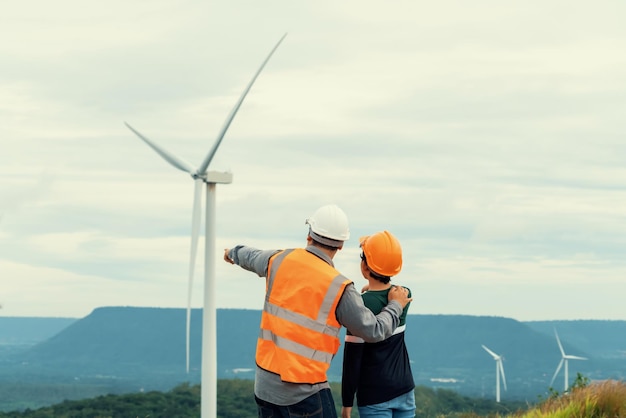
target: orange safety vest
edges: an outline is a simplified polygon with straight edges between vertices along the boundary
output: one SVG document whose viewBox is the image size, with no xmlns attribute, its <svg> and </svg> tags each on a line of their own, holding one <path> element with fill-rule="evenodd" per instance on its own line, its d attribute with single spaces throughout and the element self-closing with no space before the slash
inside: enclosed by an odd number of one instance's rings
<svg viewBox="0 0 626 418">
<path fill-rule="evenodd" d="M 327 381 L 326 373 L 334 356 L 341 345 L 338 336 L 342 325 L 336 320 L 335 309 L 346 287 L 351 281 L 342 275 L 333 267 L 315 255 L 303 249 L 292 249 L 279 252 L 269 260 L 265 302 L 261 320 L 260 333 L 257 343 L 256 364 L 263 369 L 278 374 L 284 382 L 313 384 Z"/>
</svg>

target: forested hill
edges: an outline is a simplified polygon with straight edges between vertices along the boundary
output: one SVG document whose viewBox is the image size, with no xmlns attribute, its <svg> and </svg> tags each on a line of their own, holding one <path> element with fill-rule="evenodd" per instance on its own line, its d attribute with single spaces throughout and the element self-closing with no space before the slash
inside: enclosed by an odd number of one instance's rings
<svg viewBox="0 0 626 418">
<path fill-rule="evenodd" d="M 570 377 L 580 372 L 593 379 L 622 378 L 626 375 L 626 321 L 569 321 L 523 322 L 501 317 L 451 315 L 408 315 L 406 340 L 417 384 L 438 385 L 463 392 L 484 391 L 486 384 L 491 389 L 495 365 L 492 357 L 481 348 L 483 344 L 504 357 L 508 388 L 543 391 L 547 388 L 561 356 L 554 334 L 556 327 L 567 354 L 588 357 L 588 361 L 569 362 Z M 198 382 L 200 375 L 202 312 L 199 308 L 192 310 L 190 374 L 185 374 L 185 325 L 186 311 L 181 309 L 121 307 L 104 307 L 79 320 L 69 321 L 67 326 L 55 335 L 4 360 L 1 364 L 13 366 L 12 374 L 25 371 L 31 374 L 44 369 L 49 373 L 62 373 L 78 378 L 95 375 L 126 377 L 144 376 L 148 379 L 172 379 L 172 385 L 181 381 Z M 253 378 L 254 354 L 261 312 L 257 310 L 217 309 L 218 378 Z M 329 378 L 339 381 L 341 374 L 342 348 L 332 363 Z"/>
</svg>

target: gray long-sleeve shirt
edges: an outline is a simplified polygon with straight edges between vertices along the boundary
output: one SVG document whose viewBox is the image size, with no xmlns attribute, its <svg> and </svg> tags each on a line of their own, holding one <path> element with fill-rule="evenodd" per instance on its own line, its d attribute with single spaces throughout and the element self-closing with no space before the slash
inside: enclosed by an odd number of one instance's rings
<svg viewBox="0 0 626 418">
<path fill-rule="evenodd" d="M 349 284 L 345 289 L 335 311 L 338 322 L 349 330 L 351 334 L 362 338 L 367 342 L 377 342 L 388 338 L 399 324 L 402 307 L 398 302 L 392 301 L 376 316 L 364 305 L 361 295 L 355 288 L 353 284 Z M 328 382 L 317 384 L 298 384 L 283 382 L 278 375 L 257 367 L 255 378 L 255 395 L 259 398 L 277 405 L 292 405 L 325 388 L 329 388 Z M 229 257 L 234 263 L 247 270 L 255 273 L 260 277 L 267 277 L 268 264 L 271 257 L 280 250 L 261 250 L 251 247 L 239 245 L 229 251 Z M 306 250 L 334 267 L 332 259 L 317 247 L 307 245 Z"/>
</svg>

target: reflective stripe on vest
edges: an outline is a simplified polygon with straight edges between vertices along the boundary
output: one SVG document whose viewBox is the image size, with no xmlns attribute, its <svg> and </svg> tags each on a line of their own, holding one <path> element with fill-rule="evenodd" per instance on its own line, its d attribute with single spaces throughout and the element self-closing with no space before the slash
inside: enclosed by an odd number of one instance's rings
<svg viewBox="0 0 626 418">
<path fill-rule="evenodd" d="M 261 368 L 280 375 L 283 381 L 295 383 L 319 383 L 327 380 L 326 373 L 333 357 L 338 350 L 340 343 L 338 336 L 341 326 L 336 320 L 335 309 L 345 288 L 351 281 L 339 273 L 325 261 L 303 249 L 294 249 L 281 252 L 272 257 L 268 268 L 267 291 L 261 322 L 261 328 L 257 345 L 256 362 Z"/>
</svg>

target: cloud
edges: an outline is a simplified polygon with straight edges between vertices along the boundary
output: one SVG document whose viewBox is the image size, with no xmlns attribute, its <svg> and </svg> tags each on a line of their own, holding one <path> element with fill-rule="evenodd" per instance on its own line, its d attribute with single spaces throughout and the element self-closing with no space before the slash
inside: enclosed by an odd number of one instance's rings
<svg viewBox="0 0 626 418">
<path fill-rule="evenodd" d="M 626 43 L 622 3 L 519 3 L 445 1 L 435 4 L 320 1 L 313 5 L 277 0 L 258 2 L 110 2 L 104 7 L 65 0 L 51 5 L 13 4 L 0 16 L 1 116 L 0 189 L 0 268 L 21 279 L 10 292 L 16 296 L 21 283 L 38 283 L 60 302 L 38 301 L 36 291 L 18 307 L 3 300 L 5 314 L 27 315 L 83 313 L 102 304 L 183 306 L 185 302 L 193 186 L 188 175 L 171 167 L 124 126 L 124 121 L 191 164 L 200 164 L 244 87 L 280 36 L 289 33 L 256 82 L 229 129 L 210 169 L 232 171 L 234 183 L 216 186 L 217 249 L 243 243 L 270 249 L 304 245 L 304 219 L 323 203 L 336 202 L 349 214 L 353 238 L 337 258 L 337 266 L 359 282 L 357 237 L 387 228 L 400 238 L 405 252 L 405 269 L 398 278 L 416 290 L 415 312 L 485 314 L 541 319 L 580 317 L 572 302 L 588 305 L 587 317 L 626 317 L 611 291 L 624 273 L 626 184 L 623 110 L 626 85 L 623 51 Z M 264 281 L 218 261 L 216 268 L 220 307 L 260 307 Z M 202 306 L 200 259 L 193 305 Z"/>
</svg>

